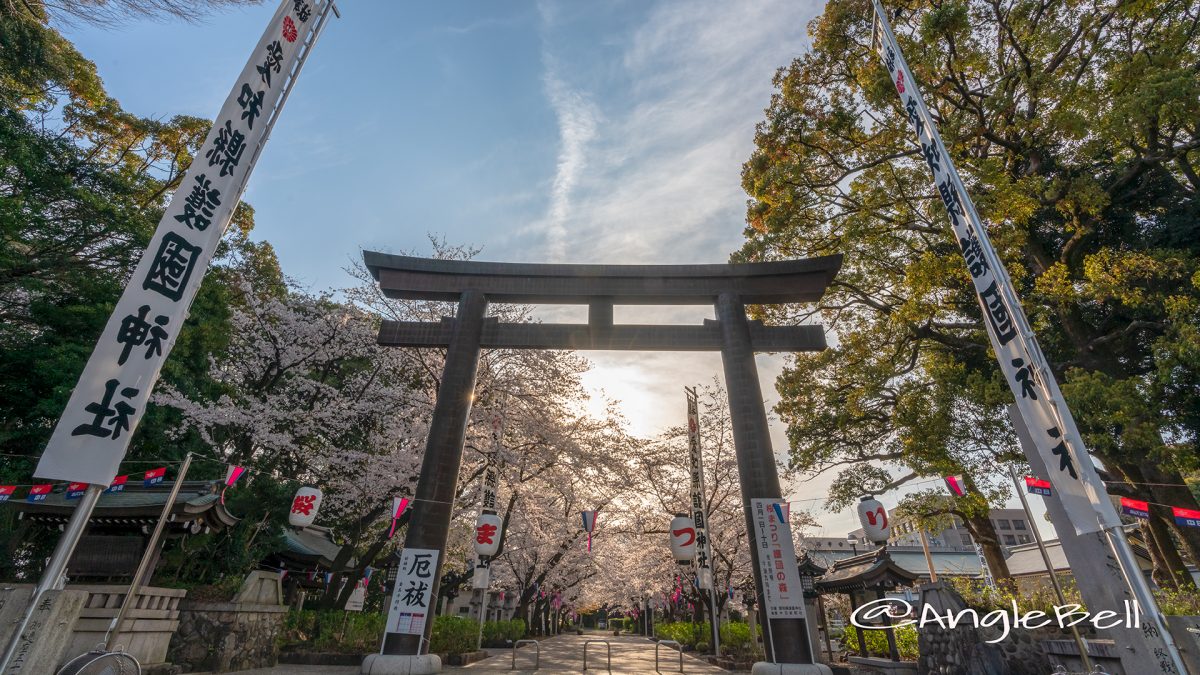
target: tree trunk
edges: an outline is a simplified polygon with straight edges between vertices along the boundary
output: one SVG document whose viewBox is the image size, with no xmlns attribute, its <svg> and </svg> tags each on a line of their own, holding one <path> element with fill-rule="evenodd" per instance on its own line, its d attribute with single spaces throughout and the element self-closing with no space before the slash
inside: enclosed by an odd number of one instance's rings
<svg viewBox="0 0 1200 675">
<path fill-rule="evenodd" d="M 1154 502 L 1200 511 L 1200 506 L 1179 472 L 1173 469 L 1165 470 L 1151 461 L 1142 461 L 1138 465 L 1142 476 L 1149 485 L 1145 486 L 1151 494 Z M 1200 564 L 1200 528 L 1178 527 L 1172 521 L 1170 525 L 1182 547 L 1187 553 L 1192 562 Z"/>
<path fill-rule="evenodd" d="M 984 556 L 993 578 L 1000 587 L 1014 588 L 1014 582 L 1009 571 L 994 525 L 987 515 L 972 515 L 963 519 L 974 539 L 982 548 Z M 1037 527 L 1032 522 L 1031 527 Z"/>
</svg>

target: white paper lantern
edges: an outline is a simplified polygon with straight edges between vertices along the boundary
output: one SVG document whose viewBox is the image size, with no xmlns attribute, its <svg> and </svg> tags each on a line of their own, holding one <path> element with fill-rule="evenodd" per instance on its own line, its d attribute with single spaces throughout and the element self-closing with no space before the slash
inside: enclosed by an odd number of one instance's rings
<svg viewBox="0 0 1200 675">
<path fill-rule="evenodd" d="M 888 514 L 883 504 L 870 495 L 862 498 L 857 507 L 858 516 L 866 538 L 873 543 L 882 544 L 888 541 L 890 534 L 890 523 Z"/>
<path fill-rule="evenodd" d="M 288 517 L 289 524 L 294 527 L 306 527 L 314 522 L 323 499 L 323 494 L 320 489 L 305 486 L 299 489 L 295 494 Z"/>
<path fill-rule="evenodd" d="M 498 551 L 502 531 L 503 521 L 501 517 L 495 514 L 484 513 L 479 515 L 475 528 L 474 548 L 477 555 L 490 557 Z"/>
<path fill-rule="evenodd" d="M 677 564 L 687 564 L 694 560 L 696 552 L 696 533 L 693 519 L 686 516 L 677 516 L 670 522 L 670 547 Z"/>
</svg>

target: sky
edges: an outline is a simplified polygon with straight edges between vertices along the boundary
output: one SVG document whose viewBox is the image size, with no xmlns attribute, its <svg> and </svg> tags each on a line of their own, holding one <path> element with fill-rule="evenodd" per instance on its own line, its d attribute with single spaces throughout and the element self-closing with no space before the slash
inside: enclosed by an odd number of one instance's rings
<svg viewBox="0 0 1200 675">
<path fill-rule="evenodd" d="M 285 273 L 310 290 L 337 289 L 353 283 L 345 271 L 362 249 L 428 255 L 430 236 L 483 248 L 477 259 L 518 262 L 623 263 L 723 263 L 742 243 L 746 197 L 740 186 L 741 167 L 753 149 L 754 130 L 770 100 L 774 72 L 808 49 L 807 23 L 822 10 L 818 0 L 531 2 L 345 0 L 312 53 L 255 169 L 244 197 L 257 211 L 253 238 L 272 242 Z M 192 23 L 141 21 L 106 30 L 84 24 L 63 31 L 96 64 L 110 94 L 137 115 L 162 118 L 181 114 L 214 117 L 277 5 L 268 3 L 210 14 Z M 709 383 L 722 372 L 718 353 L 586 352 L 596 367 L 583 378 L 591 391 L 618 400 L 634 434 L 650 435 L 684 420 L 683 387 Z M 820 477 L 789 488 L 794 510 L 811 510 L 822 526 L 811 535 L 840 536 L 859 526 L 853 511 L 831 514 L 819 510 L 827 480 Z M 615 321 L 694 324 L 713 315 L 711 308 L 617 308 Z M 781 355 L 759 355 L 760 378 L 768 407 L 777 399 L 773 384 L 786 359 Z M 542 308 L 538 315 L 545 320 L 586 320 L 586 310 Z M 786 451 L 782 423 L 771 419 L 775 452 Z"/>
</svg>

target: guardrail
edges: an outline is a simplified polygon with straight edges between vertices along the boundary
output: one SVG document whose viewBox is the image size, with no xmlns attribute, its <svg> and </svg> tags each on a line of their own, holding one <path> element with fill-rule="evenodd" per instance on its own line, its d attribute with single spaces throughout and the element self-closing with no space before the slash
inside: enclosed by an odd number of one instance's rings
<svg viewBox="0 0 1200 675">
<path fill-rule="evenodd" d="M 522 644 L 532 644 L 535 649 L 535 663 L 534 670 L 540 669 L 540 646 L 538 640 L 528 639 L 524 639 L 514 642 L 512 650 L 512 665 L 511 670 L 515 670 L 515 664 L 518 647 Z"/>
<path fill-rule="evenodd" d="M 679 661 L 679 672 L 684 672 L 683 661 L 683 653 L 682 646 L 679 642 L 672 640 L 661 640 L 656 643 L 655 650 L 655 672 L 661 672 L 659 668 L 659 648 L 664 645 L 673 645 L 678 649 Z"/>
<path fill-rule="evenodd" d="M 607 659 L 608 661 L 607 670 L 611 672 L 611 646 L 608 640 L 588 640 L 584 642 L 583 653 L 583 669 L 584 671 L 588 670 L 587 665 L 587 654 L 588 646 L 593 643 L 605 644 L 607 651 Z"/>
</svg>

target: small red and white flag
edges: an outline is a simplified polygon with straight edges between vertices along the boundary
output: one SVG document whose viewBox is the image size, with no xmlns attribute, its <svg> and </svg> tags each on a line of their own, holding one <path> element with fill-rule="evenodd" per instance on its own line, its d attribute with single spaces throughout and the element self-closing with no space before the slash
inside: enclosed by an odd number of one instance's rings
<svg viewBox="0 0 1200 675">
<path fill-rule="evenodd" d="M 403 514 L 411 501 L 405 497 L 394 497 L 393 500 L 392 514 L 393 512 L 391 527 L 388 534 L 389 540 L 394 534 L 398 520 Z"/>
<path fill-rule="evenodd" d="M 27 502 L 33 502 L 44 501 L 52 489 L 52 484 L 36 484 L 31 486 L 27 498 Z"/>
<path fill-rule="evenodd" d="M 944 479 L 948 488 L 953 495 L 958 496 L 963 496 L 966 490 L 962 475 L 951 475 L 944 477 Z"/>
<path fill-rule="evenodd" d="M 1175 522 L 1179 525 L 1189 527 L 1200 527 L 1200 511 L 1176 507 L 1172 507 L 1172 511 Z"/>
<path fill-rule="evenodd" d="M 82 497 L 88 486 L 88 483 L 76 482 L 71 482 L 66 489 L 65 494 L 65 498 L 69 500 L 77 499 Z"/>
<path fill-rule="evenodd" d="M 128 479 L 128 475 L 114 476 L 114 478 L 105 492 L 110 493 L 123 492 Z"/>
<path fill-rule="evenodd" d="M 15 485 L 0 485 L 0 502 L 4 502 L 9 500 L 12 495 L 15 491 L 16 487 Z"/>
<path fill-rule="evenodd" d="M 1025 482 L 1027 487 L 1027 491 L 1031 494 L 1036 494 L 1047 497 L 1052 495 L 1052 487 L 1050 481 L 1031 476 L 1025 476 Z"/>
<path fill-rule="evenodd" d="M 145 472 L 143 480 L 143 486 L 148 487 L 162 482 L 165 476 L 166 467 L 159 467 Z"/>
<path fill-rule="evenodd" d="M 1136 500 L 1130 498 L 1122 497 L 1120 503 L 1122 513 L 1136 518 L 1149 519 L 1149 502 Z"/>
</svg>

